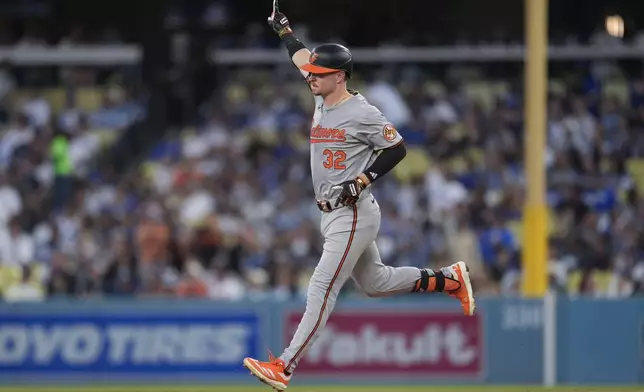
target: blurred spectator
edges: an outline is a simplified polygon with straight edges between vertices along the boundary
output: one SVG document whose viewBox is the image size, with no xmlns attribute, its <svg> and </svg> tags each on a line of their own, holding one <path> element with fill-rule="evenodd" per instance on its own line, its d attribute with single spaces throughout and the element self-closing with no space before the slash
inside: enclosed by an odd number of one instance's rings
<svg viewBox="0 0 644 392">
<path fill-rule="evenodd" d="M 484 261 L 490 269 L 495 270 L 500 267 L 497 264 L 500 255 L 504 257 L 504 261 L 508 261 L 510 257 L 509 254 L 515 250 L 515 239 L 512 233 L 494 213 L 488 211 L 487 220 L 487 229 L 482 231 L 479 238 L 482 257 Z M 500 270 L 504 271 L 507 265 L 503 265 Z"/>
<path fill-rule="evenodd" d="M 63 130 L 71 133 L 78 128 L 84 113 L 83 114 L 76 104 L 74 95 L 71 95 L 65 99 L 65 107 L 61 111 L 58 116 L 58 127 Z M 88 119 L 85 119 L 86 124 L 88 124 Z"/>
<path fill-rule="evenodd" d="M 500 246 L 496 248 L 496 263 L 490 267 L 491 280 L 500 284 L 500 293 L 507 295 L 516 295 L 520 294 L 521 276 L 518 266 L 517 254 L 509 249 Z"/>
<path fill-rule="evenodd" d="M 464 208 L 460 205 L 459 210 L 460 210 L 455 229 L 447 234 L 450 260 L 466 260 L 470 271 L 470 275 L 473 280 L 481 282 L 486 281 L 488 272 L 483 262 L 479 246 L 477 234 L 468 223 Z"/>
<path fill-rule="evenodd" d="M 145 210 L 142 218 L 136 230 L 136 246 L 139 252 L 138 259 L 140 275 L 144 288 L 151 281 L 153 276 L 157 275 L 159 270 L 169 262 L 168 253 L 170 230 L 163 220 L 163 212 L 159 206 L 155 204 L 149 204 Z"/>
<path fill-rule="evenodd" d="M 41 129 L 49 125 L 51 117 L 51 108 L 49 102 L 41 95 L 36 91 L 32 91 L 29 97 L 23 103 L 21 109 L 23 113 L 27 116 L 31 125 L 39 129 Z"/>
<path fill-rule="evenodd" d="M 65 296 L 72 296 L 77 294 L 76 280 L 77 281 L 73 265 L 70 260 L 65 257 L 61 252 L 54 252 L 51 261 L 51 268 L 47 288 L 48 297 Z"/>
<path fill-rule="evenodd" d="M 384 114 L 386 118 L 398 128 L 406 127 L 411 119 L 411 114 L 408 105 L 401 96 L 397 89 L 392 85 L 390 73 L 381 73 L 368 87 L 364 93 L 365 97 Z"/>
<path fill-rule="evenodd" d="M 34 261 L 35 251 L 35 245 L 32 235 L 24 230 L 21 226 L 20 221 L 14 217 L 5 229 L 0 229 L 0 258 L 1 264 L 11 266 L 22 265 L 26 265 Z"/>
<path fill-rule="evenodd" d="M 425 108 L 422 114 L 423 119 L 429 127 L 434 127 L 442 125 L 451 125 L 458 121 L 457 113 L 452 104 L 448 101 L 447 97 L 441 94 L 437 94 L 428 100 L 428 104 Z"/>
<path fill-rule="evenodd" d="M 72 158 L 70 154 L 70 141 L 71 135 L 64 131 L 59 131 L 52 140 L 50 147 L 50 152 L 55 174 L 53 189 L 53 205 L 56 210 L 62 209 L 70 199 L 73 192 L 73 179 L 72 174 L 73 166 Z"/>
<path fill-rule="evenodd" d="M 193 260 L 187 262 L 186 268 L 186 272 L 177 286 L 176 292 L 179 297 L 187 298 L 207 298 L 209 294 L 208 285 L 204 282 L 205 272 L 199 262 Z"/>
<path fill-rule="evenodd" d="M 450 215 L 457 206 L 459 204 L 465 201 L 467 196 L 467 191 L 463 185 L 457 181 L 453 174 L 445 166 L 439 167 L 428 170 L 425 180 L 425 186 L 429 195 L 428 199 L 429 203 L 430 219 L 435 222 L 443 220 L 446 215 Z"/>
<path fill-rule="evenodd" d="M 4 171 L 0 171 L 0 204 L 3 208 L 0 208 L 0 230 L 6 230 L 10 221 L 21 213 L 23 205 L 21 196 L 17 189 L 12 185 L 8 178 L 8 176 Z"/>
<path fill-rule="evenodd" d="M 179 206 L 179 215 L 180 223 L 187 227 L 194 227 L 205 219 L 208 215 L 212 213 L 216 207 L 216 202 L 212 194 L 205 188 L 201 186 L 197 179 L 188 179 L 183 188 L 182 193 L 184 197 Z M 180 183 L 183 182 L 181 177 L 186 176 L 193 172 L 187 167 L 194 167 L 194 163 L 186 163 L 185 169 L 180 171 L 177 175 L 176 181 Z"/>
<path fill-rule="evenodd" d="M 86 115 L 79 116 L 77 125 L 69 130 L 70 140 L 68 153 L 70 162 L 73 172 L 76 176 L 85 176 L 89 168 L 89 164 L 93 162 L 93 159 L 99 151 L 101 146 L 100 135 L 91 132 L 90 125 Z"/>
<path fill-rule="evenodd" d="M 135 256 L 132 252 L 126 241 L 118 239 L 112 242 L 116 248 L 110 254 L 111 258 L 102 279 L 102 285 L 103 293 L 110 295 L 134 295 L 141 287 L 141 275 L 137 266 L 137 260 Z"/>
<path fill-rule="evenodd" d="M 584 172 L 594 171 L 596 163 L 595 158 L 596 141 L 598 136 L 596 119 L 590 113 L 588 108 L 580 98 L 573 100 L 571 113 L 563 119 L 563 123 L 568 132 L 569 143 L 568 147 L 571 152 L 572 165 L 577 171 Z"/>
<path fill-rule="evenodd" d="M 35 138 L 35 134 L 33 126 L 29 124 L 29 120 L 27 116 L 22 113 L 17 113 L 12 120 L 8 129 L 2 137 L 0 144 L 0 165 L 7 167 L 16 151 L 32 142 Z"/>
<path fill-rule="evenodd" d="M 12 66 L 9 62 L 5 61 L 0 61 L 0 122 L 4 123 L 7 121 L 9 114 L 9 95 L 13 92 L 15 88 L 17 83 L 15 78 L 12 72 Z"/>
</svg>

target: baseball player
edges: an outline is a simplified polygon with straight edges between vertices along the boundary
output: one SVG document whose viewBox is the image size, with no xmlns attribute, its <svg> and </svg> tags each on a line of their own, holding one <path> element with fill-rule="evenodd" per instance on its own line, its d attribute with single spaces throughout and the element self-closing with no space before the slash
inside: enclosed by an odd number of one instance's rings
<svg viewBox="0 0 644 392">
<path fill-rule="evenodd" d="M 305 78 L 315 98 L 316 107 L 310 137 L 310 149 L 312 177 L 318 207 L 321 211 L 321 231 L 325 238 L 322 255 L 309 283 L 305 313 L 289 346 L 278 359 L 269 354 L 269 362 L 262 362 L 252 358 L 245 358 L 243 364 L 255 376 L 279 392 L 285 390 L 299 361 L 321 333 L 334 307 L 338 294 L 348 278 L 352 278 L 360 289 L 369 297 L 384 297 L 400 293 L 419 292 L 444 292 L 459 300 L 466 316 L 474 315 L 475 303 L 467 267 L 463 261 L 437 270 L 408 267 L 392 268 L 382 263 L 375 241 L 379 230 L 381 215 L 380 208 L 370 190 L 372 184 L 394 168 L 406 155 L 406 149 L 401 136 L 393 125 L 386 120 L 382 113 L 357 92 L 347 89 L 346 84 L 353 71 L 352 55 L 346 47 L 338 44 L 323 44 L 310 51 L 295 36 L 285 15 L 277 11 L 267 21 L 284 42 L 292 60 Z"/>
</svg>

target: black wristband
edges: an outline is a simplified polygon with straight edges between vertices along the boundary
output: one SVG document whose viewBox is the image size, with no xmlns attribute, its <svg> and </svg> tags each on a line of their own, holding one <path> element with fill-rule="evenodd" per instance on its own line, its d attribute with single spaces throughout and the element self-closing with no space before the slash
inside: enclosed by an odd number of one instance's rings
<svg viewBox="0 0 644 392">
<path fill-rule="evenodd" d="M 281 38 L 285 44 L 291 58 L 293 57 L 295 53 L 302 49 L 307 47 L 300 41 L 291 33 L 286 33 Z"/>
</svg>

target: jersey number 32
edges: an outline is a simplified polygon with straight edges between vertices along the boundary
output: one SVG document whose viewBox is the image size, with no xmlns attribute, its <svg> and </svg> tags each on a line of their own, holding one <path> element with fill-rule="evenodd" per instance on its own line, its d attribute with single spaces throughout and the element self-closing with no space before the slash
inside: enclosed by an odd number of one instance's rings
<svg viewBox="0 0 644 392">
<path fill-rule="evenodd" d="M 326 159 L 323 162 L 323 167 L 330 169 L 334 169 L 339 170 L 346 169 L 346 165 L 343 163 L 346 159 L 346 154 L 344 151 L 340 150 L 333 151 L 329 149 L 324 149 L 323 153 Z"/>
</svg>

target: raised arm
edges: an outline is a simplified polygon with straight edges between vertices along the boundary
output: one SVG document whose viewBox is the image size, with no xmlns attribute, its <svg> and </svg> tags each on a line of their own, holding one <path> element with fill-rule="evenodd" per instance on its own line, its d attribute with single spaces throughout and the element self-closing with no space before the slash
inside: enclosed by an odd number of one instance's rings
<svg viewBox="0 0 644 392">
<path fill-rule="evenodd" d="M 308 63 L 311 52 L 306 47 L 303 43 L 296 38 L 287 18 L 282 12 L 274 12 L 268 19 L 268 24 L 280 37 L 286 46 L 291 60 L 305 78 L 308 76 L 308 72 L 301 70 L 302 66 Z"/>
</svg>

